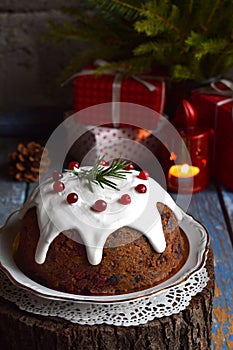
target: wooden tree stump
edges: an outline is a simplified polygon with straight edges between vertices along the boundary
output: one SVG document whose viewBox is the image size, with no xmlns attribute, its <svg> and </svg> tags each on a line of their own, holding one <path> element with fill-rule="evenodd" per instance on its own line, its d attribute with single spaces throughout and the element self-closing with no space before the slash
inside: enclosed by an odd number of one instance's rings
<svg viewBox="0 0 233 350">
<path fill-rule="evenodd" d="M 211 336 L 212 314 L 214 291 L 214 279 L 213 254 L 210 249 L 206 265 L 209 276 L 209 280 L 207 285 L 202 292 L 193 297 L 188 307 L 183 311 L 178 314 L 153 320 L 144 325 L 126 327 L 122 326 L 100 325 L 88 326 L 90 325 L 78 325 L 56 317 L 48 317 L 31 314 L 21 310 L 12 303 L 0 298 L 0 349 L 7 350 L 71 350 L 77 349 L 82 350 L 126 350 L 175 350 L 188 349 L 193 350 L 197 349 L 206 350 L 211 348 Z"/>
</svg>

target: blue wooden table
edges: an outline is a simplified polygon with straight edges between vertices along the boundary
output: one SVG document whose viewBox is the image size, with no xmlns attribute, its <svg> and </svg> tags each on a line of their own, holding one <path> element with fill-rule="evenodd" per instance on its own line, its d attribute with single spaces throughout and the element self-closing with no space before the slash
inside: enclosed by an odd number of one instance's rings
<svg viewBox="0 0 233 350">
<path fill-rule="evenodd" d="M 215 272 L 216 284 L 213 317 L 212 340 L 212 349 L 221 350 L 233 349 L 233 250 L 232 246 L 233 240 L 233 193 L 220 186 L 213 184 L 207 189 L 193 195 L 188 211 L 192 215 L 203 224 L 205 225 L 209 232 L 215 259 Z M 25 142 L 25 138 L 21 135 L 17 137 L 0 136 L 0 227 L 4 222 L 9 214 L 20 207 L 27 197 L 34 185 L 29 185 L 25 183 L 20 183 L 12 180 L 7 173 L 8 154 L 16 149 L 18 142 Z"/>
</svg>

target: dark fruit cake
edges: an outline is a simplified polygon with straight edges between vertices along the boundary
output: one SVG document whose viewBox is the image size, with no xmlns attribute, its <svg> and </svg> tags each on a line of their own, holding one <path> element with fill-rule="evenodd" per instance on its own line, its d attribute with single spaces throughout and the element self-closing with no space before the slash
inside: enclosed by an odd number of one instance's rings
<svg viewBox="0 0 233 350">
<path fill-rule="evenodd" d="M 14 242 L 14 258 L 17 265 L 29 278 L 46 287 L 68 293 L 90 295 L 110 295 L 130 293 L 155 286 L 173 275 L 186 261 L 188 253 L 188 241 L 178 226 L 183 214 L 165 190 L 144 171 L 139 172 L 126 167 L 118 173 L 114 185 L 110 171 L 118 161 L 109 166 L 103 165 L 98 165 L 98 171 L 108 175 L 104 178 L 112 183 L 101 182 L 101 177 L 90 180 L 91 168 L 76 168 L 63 174 L 55 172 L 52 177 L 40 185 L 34 192 L 21 210 L 20 215 L 22 222 L 20 230 Z"/>
</svg>

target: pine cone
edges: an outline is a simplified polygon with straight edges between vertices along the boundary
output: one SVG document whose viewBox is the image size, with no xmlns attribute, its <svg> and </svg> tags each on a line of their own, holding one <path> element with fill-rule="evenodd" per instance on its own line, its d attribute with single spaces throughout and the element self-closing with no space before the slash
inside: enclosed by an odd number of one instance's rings
<svg viewBox="0 0 233 350">
<path fill-rule="evenodd" d="M 9 174 L 13 176 L 16 180 L 20 181 L 31 182 L 35 182 L 39 180 L 39 175 L 47 172 L 50 162 L 46 148 L 35 142 L 31 141 L 25 147 L 21 142 L 18 146 L 16 151 L 12 152 L 9 156 L 10 157 Z M 41 158 L 44 151 L 43 161 L 41 163 Z"/>
</svg>

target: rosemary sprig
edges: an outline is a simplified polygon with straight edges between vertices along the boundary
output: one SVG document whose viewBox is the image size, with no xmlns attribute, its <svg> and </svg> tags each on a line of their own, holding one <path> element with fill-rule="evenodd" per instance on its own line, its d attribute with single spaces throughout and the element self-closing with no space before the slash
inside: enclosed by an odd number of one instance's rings
<svg viewBox="0 0 233 350">
<path fill-rule="evenodd" d="M 88 170 L 84 169 L 80 169 L 79 171 L 73 170 L 64 170 L 72 173 L 80 178 L 84 178 L 88 180 L 89 185 L 92 191 L 92 183 L 98 184 L 104 189 L 104 185 L 109 187 L 115 190 L 119 190 L 115 182 L 112 181 L 108 178 L 110 177 L 118 179 L 126 179 L 126 174 L 131 172 L 124 169 L 132 162 L 130 162 L 120 159 L 113 160 L 109 166 L 102 166 L 101 163 L 105 157 L 99 157 L 95 164 L 92 168 Z"/>
</svg>

